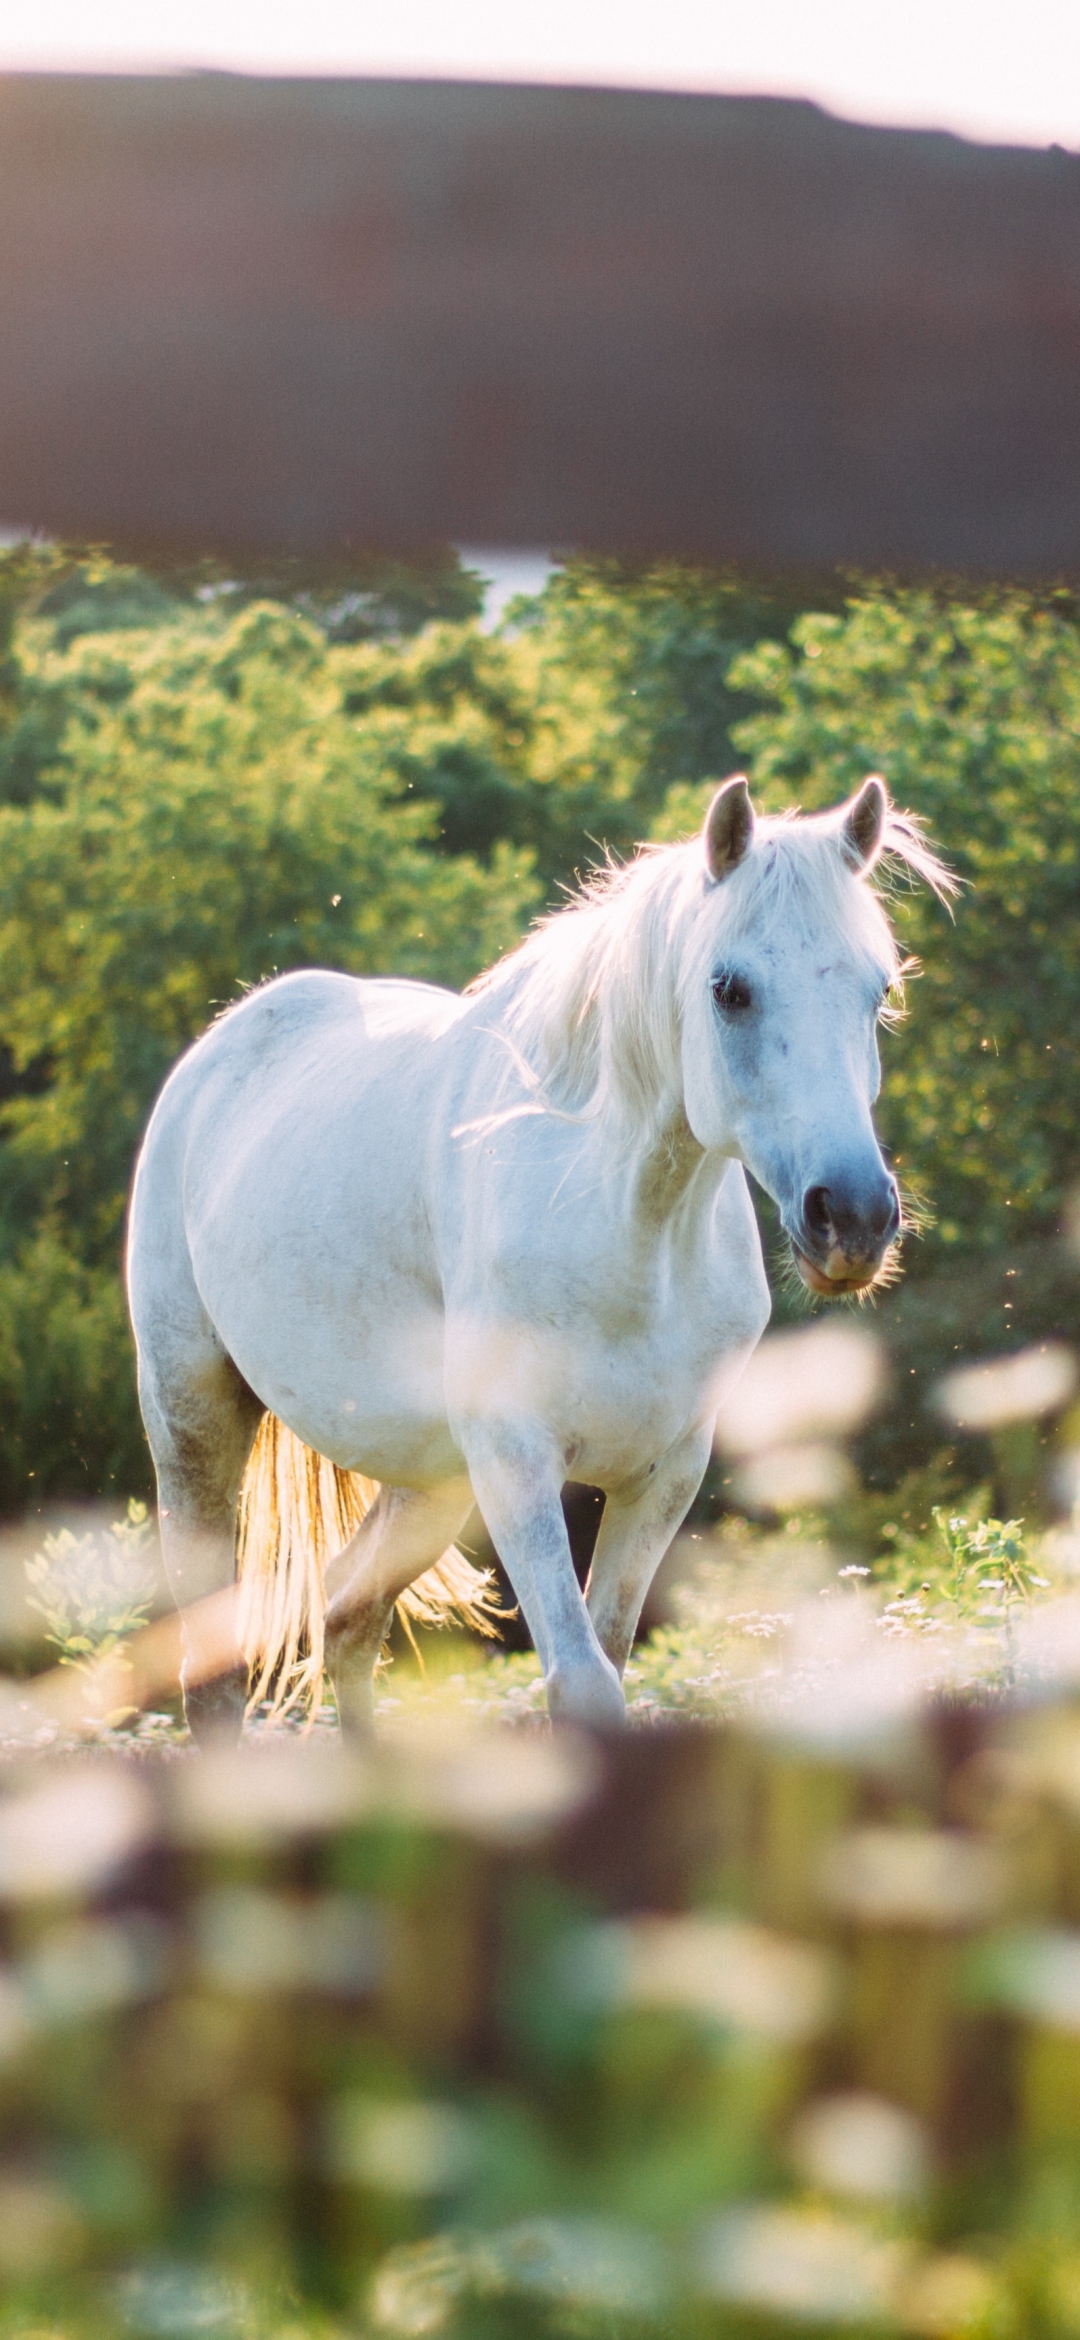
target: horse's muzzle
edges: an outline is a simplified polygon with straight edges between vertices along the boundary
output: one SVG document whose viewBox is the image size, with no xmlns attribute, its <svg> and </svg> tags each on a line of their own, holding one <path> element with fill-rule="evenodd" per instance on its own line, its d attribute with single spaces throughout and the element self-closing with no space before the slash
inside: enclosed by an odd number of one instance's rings
<svg viewBox="0 0 1080 2340">
<path fill-rule="evenodd" d="M 834 1298 L 866 1290 L 878 1279 L 886 1256 L 901 1227 L 899 1195 L 894 1181 L 883 1174 L 870 1192 L 853 1193 L 839 1184 L 809 1187 L 803 1198 L 798 1229 L 791 1237 L 796 1267 L 803 1283 L 818 1296 Z"/>
</svg>

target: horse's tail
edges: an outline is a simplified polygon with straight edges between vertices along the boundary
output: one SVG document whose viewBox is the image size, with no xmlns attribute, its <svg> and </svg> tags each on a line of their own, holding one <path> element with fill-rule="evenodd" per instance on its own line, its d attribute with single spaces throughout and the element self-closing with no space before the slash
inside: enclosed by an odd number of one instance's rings
<svg viewBox="0 0 1080 2340">
<path fill-rule="evenodd" d="M 324 1671 L 325 1571 L 359 1525 L 379 1493 L 377 1482 L 341 1469 L 306 1445 L 269 1411 L 260 1424 L 241 1488 L 238 1531 L 239 1642 L 249 1667 L 249 1714 L 266 1704 L 273 1719 L 298 1711 L 312 1718 L 319 1702 Z M 453 1546 L 401 1595 L 395 1607 L 411 1638 L 413 1621 L 432 1626 L 459 1622 L 489 1638 L 498 1638 L 498 1609 L 492 1572 L 477 1569 Z"/>
</svg>

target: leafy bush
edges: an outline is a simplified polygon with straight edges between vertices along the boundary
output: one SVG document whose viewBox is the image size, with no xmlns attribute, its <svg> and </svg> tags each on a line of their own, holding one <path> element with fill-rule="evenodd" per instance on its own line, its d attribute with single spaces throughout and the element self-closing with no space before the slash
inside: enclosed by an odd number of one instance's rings
<svg viewBox="0 0 1080 2340">
<path fill-rule="evenodd" d="M 132 1634 L 147 1620 L 157 1587 L 156 1528 L 144 1504 L 130 1499 L 126 1516 L 106 1529 L 91 1528 L 78 1535 L 65 1527 L 45 1536 L 42 1548 L 25 1563 L 29 1606 L 43 1619 L 46 1639 L 59 1654 L 59 1665 L 84 1668 L 96 1661 L 122 1655 Z"/>
<path fill-rule="evenodd" d="M 884 1615 L 903 1629 L 910 1623 L 921 1629 L 932 1629 L 943 1614 L 965 1624 L 987 1619 L 994 1627 L 1007 1625 L 1015 1609 L 1027 1603 L 1037 1591 L 1051 1589 L 1050 1579 L 1041 1573 L 1020 1520 L 1003 1521 L 978 1515 L 978 1496 L 968 1512 L 946 1515 L 940 1506 L 933 1506 L 934 1540 L 885 1525 L 890 1548 L 875 1572 L 891 1591 Z"/>
</svg>

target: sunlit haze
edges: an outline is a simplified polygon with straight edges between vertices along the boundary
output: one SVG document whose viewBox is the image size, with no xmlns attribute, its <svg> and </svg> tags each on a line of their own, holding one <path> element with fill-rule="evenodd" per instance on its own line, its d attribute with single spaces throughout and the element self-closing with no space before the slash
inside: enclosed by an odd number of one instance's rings
<svg viewBox="0 0 1080 2340">
<path fill-rule="evenodd" d="M 0 31 L 0 70 L 177 70 L 207 68 L 259 72 L 404 74 L 780 94 L 813 98 L 837 113 L 869 121 L 948 128 L 978 139 L 1080 147 L 1080 7 L 1067 0 L 905 0 L 902 9 L 887 0 L 766 0 L 669 1 L 661 10 L 650 0 L 460 0 L 396 0 L 393 9 L 344 5 L 344 0 L 309 0 L 301 10 L 287 0 L 154 0 L 45 0 L 6 0 Z"/>
</svg>

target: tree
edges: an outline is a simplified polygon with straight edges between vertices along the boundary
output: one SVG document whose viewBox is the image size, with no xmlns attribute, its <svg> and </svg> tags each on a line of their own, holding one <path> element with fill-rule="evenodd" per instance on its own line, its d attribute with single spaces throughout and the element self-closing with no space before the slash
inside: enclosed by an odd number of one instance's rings
<svg viewBox="0 0 1080 2340">
<path fill-rule="evenodd" d="M 132 1485 L 140 1444 L 115 1273 L 129 1167 L 152 1096 L 172 1060 L 217 1009 L 274 970 L 317 962 L 461 982 L 516 939 L 532 908 L 608 849 L 624 854 L 646 834 L 688 834 L 716 780 L 744 761 L 767 808 L 832 803 L 875 767 L 921 816 L 967 883 L 954 921 L 923 892 L 897 892 L 900 939 L 923 962 L 908 1024 L 886 1037 L 881 1126 L 903 1177 L 926 1193 L 937 1221 L 909 1261 L 909 1275 L 967 1262 L 941 1347 L 956 1346 L 973 1253 L 1004 1257 L 1019 1299 L 1018 1244 L 1051 1231 L 1077 1167 L 1074 1134 L 1080 968 L 1076 819 L 1080 765 L 1080 628 L 1069 596 L 838 586 L 808 615 L 800 591 L 672 565 L 574 559 L 491 635 L 478 628 L 479 586 L 448 554 L 419 569 L 352 557 L 328 566 L 288 562 L 236 576 L 206 561 L 139 572 L 84 548 L 23 547 L 0 557 L 0 1507 L 34 1485 Z M 994 1297 L 1003 1327 L 1047 1328 Z M 934 1346 L 919 1302 L 919 1352 Z"/>
<path fill-rule="evenodd" d="M 627 854 L 645 834 L 671 783 L 729 769 L 735 753 L 730 727 L 754 702 L 728 687 L 727 673 L 737 653 L 767 636 L 782 636 L 802 602 L 798 592 L 668 563 L 641 566 L 577 557 L 555 572 L 541 595 L 512 605 L 498 635 L 483 635 L 473 623 L 430 626 L 410 641 L 371 642 L 341 662 L 346 706 L 381 736 L 383 751 L 409 790 L 433 795 L 442 847 L 486 856 L 499 837 L 529 848 L 553 900 L 563 885 L 609 850 Z"/>
<path fill-rule="evenodd" d="M 354 551 L 323 558 L 289 556 L 256 564 L 227 564 L 216 558 L 161 560 L 152 567 L 124 564 L 101 548 L 27 540 L 0 551 L 0 801 L 27 802 L 53 760 L 66 715 L 65 677 L 44 691 L 36 660 L 21 657 L 15 635 L 29 617 L 53 650 L 66 651 L 80 636 L 139 632 L 175 624 L 182 616 L 213 610 L 232 618 L 254 601 L 271 601 L 309 619 L 330 644 L 401 640 L 437 620 L 472 621 L 483 609 L 483 582 L 449 547 L 408 562 Z"/>
<path fill-rule="evenodd" d="M 511 629 L 517 621 L 517 666 L 527 698 L 535 708 L 529 758 L 530 778 L 547 799 L 550 841 L 537 837 L 538 866 L 558 880 L 596 858 L 598 848 L 625 854 L 647 835 L 672 786 L 728 773 L 736 761 L 733 728 L 755 703 L 730 678 L 737 655 L 764 639 L 781 639 L 806 601 L 801 587 L 666 562 L 645 565 L 577 557 L 553 575 L 542 597 L 507 613 Z"/>
</svg>

